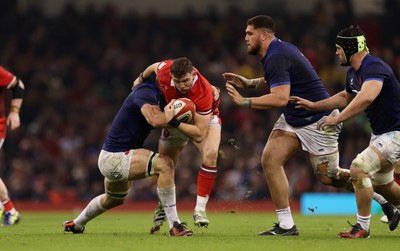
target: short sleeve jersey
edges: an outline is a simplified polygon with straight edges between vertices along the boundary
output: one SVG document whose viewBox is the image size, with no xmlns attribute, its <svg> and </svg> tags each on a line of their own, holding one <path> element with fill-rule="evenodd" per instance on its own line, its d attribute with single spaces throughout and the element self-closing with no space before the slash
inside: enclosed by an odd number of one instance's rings
<svg viewBox="0 0 400 251">
<path fill-rule="evenodd" d="M 298 96 L 314 102 L 328 98 L 330 97 L 327 91 L 312 65 L 304 55 L 293 45 L 276 38 L 271 43 L 269 46 L 266 54 L 262 60 L 265 75 L 264 77 L 270 88 L 271 89 L 277 86 L 284 85 L 290 85 L 290 96 Z M 289 103 L 283 109 L 284 116 L 289 125 L 296 127 L 308 125 L 314 123 L 324 116 L 329 114 L 332 110 L 318 111 L 309 111 L 305 109 L 301 109 L 295 108 L 295 104 Z"/>
<path fill-rule="evenodd" d="M 369 120 L 373 134 L 378 135 L 391 131 L 400 131 L 400 85 L 389 65 L 380 59 L 369 54 L 367 54 L 364 58 L 359 69 L 355 72 L 353 67 L 350 67 L 347 73 L 346 84 L 346 91 L 355 96 L 361 89 L 363 83 L 373 79 L 383 83 L 381 91 L 374 101 L 369 105 L 365 111 L 366 116 Z"/>
<path fill-rule="evenodd" d="M 182 94 L 177 90 L 170 74 L 170 70 L 173 62 L 173 60 L 167 60 L 162 62 L 158 65 L 157 72 L 157 76 L 159 85 L 165 97 L 167 103 L 174 99 L 186 97 L 192 100 L 196 106 L 196 112 L 202 115 L 206 115 L 216 111 L 217 109 L 216 105 L 214 101 L 214 91 L 210 84 L 206 78 L 202 76 L 198 70 L 194 68 L 194 71 L 196 75 L 193 81 L 192 87 L 187 94 Z"/>
<path fill-rule="evenodd" d="M 0 87 L 5 88 L 10 88 L 11 86 L 11 84 L 15 78 L 15 76 L 11 73 L 6 70 L 2 67 L 0 65 Z"/>
<path fill-rule="evenodd" d="M 111 152 L 123 152 L 132 149 L 142 148 L 145 139 L 153 128 L 147 121 L 141 112 L 143 105 L 148 104 L 163 107 L 161 95 L 162 95 L 155 83 L 148 82 L 144 82 L 139 85 L 128 95 L 114 119 L 111 127 L 107 135 L 104 143 L 102 149 Z"/>
</svg>

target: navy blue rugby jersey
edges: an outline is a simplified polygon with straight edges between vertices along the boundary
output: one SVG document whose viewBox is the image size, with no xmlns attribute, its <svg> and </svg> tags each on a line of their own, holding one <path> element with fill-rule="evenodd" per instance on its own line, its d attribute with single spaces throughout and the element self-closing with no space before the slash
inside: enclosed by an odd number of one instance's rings
<svg viewBox="0 0 400 251">
<path fill-rule="evenodd" d="M 325 99 L 330 97 L 320 78 L 307 58 L 293 45 L 276 38 L 271 43 L 269 46 L 266 54 L 262 60 L 265 75 L 264 77 L 270 88 L 281 85 L 290 85 L 290 96 L 298 96 L 314 102 Z M 296 127 L 308 125 L 314 123 L 324 116 L 330 114 L 332 110 L 318 111 L 308 111 L 305 109 L 299 109 L 295 108 L 295 104 L 289 102 L 283 109 L 284 116 L 289 125 Z"/>
<path fill-rule="evenodd" d="M 400 131 L 400 85 L 389 65 L 380 59 L 369 54 L 367 54 L 363 60 L 360 67 L 357 71 L 354 71 L 353 67 L 350 67 L 347 73 L 346 84 L 346 91 L 355 96 L 361 89 L 363 83 L 369 80 L 377 80 L 383 83 L 381 91 L 374 101 L 369 105 L 365 111 L 370 123 L 373 134 L 378 135 L 391 131 Z"/>
<path fill-rule="evenodd" d="M 102 149 L 111 152 L 123 152 L 132 149 L 142 148 L 144 140 L 145 140 L 150 132 L 153 128 L 146 120 L 141 111 L 142 106 L 146 104 L 157 105 L 163 110 L 165 104 L 165 100 L 163 97 L 161 92 L 155 83 L 156 82 L 144 82 L 139 85 L 128 95 L 114 119 L 110 130 L 107 135 L 104 143 Z"/>
</svg>

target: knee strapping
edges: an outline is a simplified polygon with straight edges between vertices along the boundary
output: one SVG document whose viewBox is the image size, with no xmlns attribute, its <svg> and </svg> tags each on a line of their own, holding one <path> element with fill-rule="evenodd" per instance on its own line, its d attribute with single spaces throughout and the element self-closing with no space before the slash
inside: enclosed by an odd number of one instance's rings
<svg viewBox="0 0 400 251">
<path fill-rule="evenodd" d="M 338 165 L 339 154 L 340 153 L 336 152 L 331 154 L 322 156 L 315 157 L 311 158 L 311 163 L 315 174 L 320 175 L 324 175 L 331 178 L 336 179 L 338 179 L 339 171 L 340 169 Z M 322 170 L 318 169 L 318 165 L 323 164 L 327 162 L 327 166 L 326 170 Z"/>
<path fill-rule="evenodd" d="M 391 171 L 386 173 L 377 173 L 373 174 L 372 179 L 372 184 L 375 186 L 385 185 L 390 183 L 394 181 L 394 170 Z"/>
<path fill-rule="evenodd" d="M 124 200 L 125 198 L 128 194 L 129 190 L 125 192 L 113 192 L 106 190 L 105 192 L 107 197 L 108 197 L 114 200 Z"/>
<path fill-rule="evenodd" d="M 359 189 L 365 188 L 369 188 L 372 187 L 372 183 L 370 178 L 366 177 L 362 178 L 353 178 L 352 181 L 354 188 Z"/>
<path fill-rule="evenodd" d="M 353 160 L 352 164 L 352 168 L 357 168 L 368 174 L 372 176 L 378 171 L 379 171 L 381 167 L 380 160 L 378 155 L 375 151 L 368 147 L 362 153 L 358 154 L 356 158 Z"/>
<path fill-rule="evenodd" d="M 149 156 L 149 158 L 147 162 L 147 166 L 145 176 L 148 177 L 154 175 L 155 171 L 155 169 L 157 162 L 159 154 L 152 151 L 150 151 Z"/>
</svg>

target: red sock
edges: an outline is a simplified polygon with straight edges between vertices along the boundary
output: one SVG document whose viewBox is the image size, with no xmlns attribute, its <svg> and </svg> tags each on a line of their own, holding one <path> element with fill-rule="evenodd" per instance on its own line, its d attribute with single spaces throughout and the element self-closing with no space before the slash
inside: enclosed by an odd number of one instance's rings
<svg viewBox="0 0 400 251">
<path fill-rule="evenodd" d="M 200 171 L 198 172 L 197 187 L 197 195 L 199 196 L 206 197 L 208 198 L 211 193 L 217 174 L 217 167 L 210 167 L 204 165 L 204 163 L 201 167 Z"/>
<path fill-rule="evenodd" d="M 6 212 L 11 210 L 15 207 L 14 206 L 12 202 L 11 199 L 7 199 L 4 201 L 2 201 L 2 203 Z"/>
</svg>

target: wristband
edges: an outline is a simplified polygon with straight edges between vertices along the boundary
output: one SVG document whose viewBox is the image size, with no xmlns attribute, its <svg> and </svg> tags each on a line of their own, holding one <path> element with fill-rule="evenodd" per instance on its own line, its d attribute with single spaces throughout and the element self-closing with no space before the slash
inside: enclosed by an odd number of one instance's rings
<svg viewBox="0 0 400 251">
<path fill-rule="evenodd" d="M 19 107 L 15 106 L 11 106 L 10 112 L 11 111 L 12 112 L 19 113 L 20 109 Z"/>
<path fill-rule="evenodd" d="M 241 101 L 241 106 L 245 107 L 249 107 L 250 108 L 252 104 L 252 102 L 251 98 L 243 98 L 242 103 Z"/>
<path fill-rule="evenodd" d="M 174 117 L 167 123 L 173 127 L 177 128 L 182 123 Z"/>
</svg>

